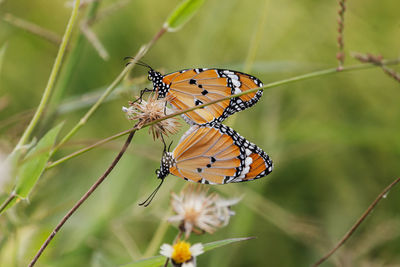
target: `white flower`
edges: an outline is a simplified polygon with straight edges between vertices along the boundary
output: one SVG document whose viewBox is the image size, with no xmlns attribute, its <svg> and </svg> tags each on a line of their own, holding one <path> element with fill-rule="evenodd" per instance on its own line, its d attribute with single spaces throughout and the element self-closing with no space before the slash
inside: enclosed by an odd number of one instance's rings
<svg viewBox="0 0 400 267">
<path fill-rule="evenodd" d="M 180 229 L 185 232 L 186 237 L 187 239 L 192 231 L 198 233 L 202 231 L 213 233 L 216 229 L 227 225 L 229 221 L 230 216 L 234 215 L 234 212 L 230 210 L 230 206 L 231 206 L 239 202 L 239 199 L 233 199 L 227 200 L 220 197 L 216 194 L 207 195 L 207 190 L 203 187 L 190 185 L 181 192 L 179 196 L 173 193 L 172 196 L 171 203 L 172 207 L 176 214 L 168 219 L 171 222 L 179 222 Z"/>
<path fill-rule="evenodd" d="M 190 243 L 183 241 L 179 241 L 172 246 L 169 244 L 163 244 L 160 249 L 160 254 L 171 259 L 173 266 L 192 267 L 196 267 L 196 257 L 204 252 L 204 248 L 202 244 L 198 243 L 191 246 Z"/>
</svg>

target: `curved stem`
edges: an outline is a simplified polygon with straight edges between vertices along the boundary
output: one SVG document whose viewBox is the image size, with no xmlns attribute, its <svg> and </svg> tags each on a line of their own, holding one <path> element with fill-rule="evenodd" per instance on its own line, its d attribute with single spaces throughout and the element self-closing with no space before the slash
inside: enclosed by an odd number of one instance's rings
<svg viewBox="0 0 400 267">
<path fill-rule="evenodd" d="M 4 211 L 2 210 L 6 210 L 5 209 L 17 196 L 13 191 L 1 205 L 0 208 L 0 214 Z"/>
<path fill-rule="evenodd" d="M 124 145 L 121 150 L 111 164 L 104 173 L 90 188 L 81 198 L 70 210 L 62 219 L 45 241 L 29 265 L 29 267 L 33 267 L 43 252 L 55 236 L 65 223 L 73 214 L 83 203 L 97 188 L 105 179 L 111 172 L 116 165 L 122 157 L 129 145 L 136 131 L 131 131 Z"/>
<path fill-rule="evenodd" d="M 383 197 L 384 199 L 386 195 L 390 190 L 392 188 L 399 182 L 400 182 L 400 178 L 397 178 L 397 179 L 384 189 L 372 203 L 368 208 L 357 221 L 351 228 L 337 244 L 335 247 L 324 256 L 315 263 L 314 263 L 313 267 L 319 266 L 321 264 L 326 260 L 340 248 L 351 236 L 360 225 L 372 211 L 378 203 Z"/>
</svg>

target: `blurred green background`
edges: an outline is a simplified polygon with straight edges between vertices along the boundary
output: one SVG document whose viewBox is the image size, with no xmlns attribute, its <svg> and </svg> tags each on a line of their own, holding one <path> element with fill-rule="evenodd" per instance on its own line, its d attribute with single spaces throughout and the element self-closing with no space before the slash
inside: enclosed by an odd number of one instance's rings
<svg viewBox="0 0 400 267">
<path fill-rule="evenodd" d="M 254 240 L 238 243 L 211 251 L 198 258 L 198 266 L 308 266 L 325 254 L 346 232 L 384 187 L 400 174 L 400 85 L 377 68 L 325 76 L 267 90 L 257 106 L 236 115 L 227 122 L 242 135 L 262 148 L 272 157 L 276 167 L 268 177 L 252 182 L 209 187 L 227 197 L 243 196 L 243 200 L 233 208 L 236 212 L 229 225 L 214 234 L 192 237 L 191 242 L 208 242 L 233 237 L 256 236 Z M 318 70 L 337 66 L 337 15 L 338 5 L 336 1 L 295 0 L 269 1 L 207 0 L 198 13 L 178 32 L 165 34 L 142 60 L 164 73 L 192 67 L 217 67 L 249 72 L 266 83 Z M 160 243 L 171 243 L 177 232 L 176 228 L 163 223 L 168 213 L 170 191 L 179 192 L 186 182 L 170 175 L 152 204 L 147 208 L 137 207 L 158 183 L 154 174 L 162 154 L 162 144 L 154 141 L 145 129 L 137 133 L 130 148 L 108 179 L 67 223 L 38 261 L 38 266 L 115 266 L 157 254 Z M 63 0 L 1 0 L 0 5 L 0 47 L 6 46 L 0 71 L 0 150 L 3 155 L 10 152 L 17 142 L 39 102 L 59 46 L 8 23 L 10 15 L 32 22 L 62 37 L 71 11 L 71 3 Z M 58 122 L 66 121 L 60 136 L 65 135 L 78 121 L 91 104 L 124 68 L 124 56 L 132 56 L 157 33 L 167 17 L 179 1 L 134 0 L 108 1 L 99 3 L 98 19 L 90 26 L 110 56 L 107 61 L 102 59 L 87 39 L 83 38 L 80 56 L 58 104 L 54 107 L 58 112 L 56 116 L 46 116 L 33 134 L 39 138 Z M 27 201 L 23 201 L 0 216 L 0 266 L 25 266 L 60 219 L 110 164 L 124 142 L 121 138 L 46 171 Z M 354 235 L 324 266 L 400 266 L 400 189 L 395 187 Z M 399 18 L 400 2 L 391 0 L 349 0 L 345 18 L 345 65 L 358 63 L 349 54 L 354 51 L 381 54 L 388 59 L 400 57 L 400 29 Z M 130 76 L 67 145 L 55 155 L 56 159 L 132 126 L 120 109 L 142 89 L 150 86 L 146 79 L 146 68 L 135 67 Z M 69 47 L 70 51 L 77 42 L 80 30 L 76 27 Z M 188 126 L 182 121 L 182 131 L 172 138 L 176 142 Z M 80 24 L 89 8 L 84 6 L 80 11 Z M 1 187 L 2 200 L 9 191 Z"/>
</svg>

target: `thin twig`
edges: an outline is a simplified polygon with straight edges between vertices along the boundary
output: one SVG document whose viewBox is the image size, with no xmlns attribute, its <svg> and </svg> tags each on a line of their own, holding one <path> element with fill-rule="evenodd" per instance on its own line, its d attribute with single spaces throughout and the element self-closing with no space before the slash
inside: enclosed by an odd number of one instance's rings
<svg viewBox="0 0 400 267">
<path fill-rule="evenodd" d="M 2 204 L 0 207 L 0 215 L 6 207 L 12 202 L 10 201 L 13 201 L 17 196 L 14 192 L 12 193 L 8 196 L 8 197 Z"/>
<path fill-rule="evenodd" d="M 83 203 L 97 188 L 105 179 L 111 172 L 123 155 L 128 147 L 136 131 L 131 131 L 121 150 L 108 168 L 103 174 L 90 188 L 81 198 L 70 210 L 62 219 L 55 228 L 43 244 L 29 265 L 29 267 L 34 266 L 38 259 L 54 237 L 62 227 L 65 223 L 73 214 Z"/>
<path fill-rule="evenodd" d="M 392 69 L 387 67 L 387 66 L 382 65 L 382 70 L 388 75 L 394 79 L 398 82 L 400 82 L 400 73 L 399 73 Z"/>
<path fill-rule="evenodd" d="M 49 30 L 39 26 L 33 23 L 17 17 L 9 13 L 7 13 L 3 16 L 3 20 L 8 23 L 18 28 L 25 30 L 25 31 L 43 38 L 48 41 L 57 45 L 60 45 L 62 38 L 57 34 Z"/>
<path fill-rule="evenodd" d="M 371 63 L 381 67 L 384 72 L 391 77 L 397 81 L 400 82 L 400 73 L 398 73 L 394 70 L 386 66 L 383 61 L 384 60 L 383 56 L 379 55 L 374 55 L 369 53 L 365 54 L 357 53 L 353 53 L 353 57 L 360 61 L 361 62 L 367 63 Z"/>
<path fill-rule="evenodd" d="M 97 36 L 90 27 L 88 21 L 86 20 L 82 22 L 81 27 L 80 27 L 82 32 L 89 42 L 95 49 L 101 58 L 105 61 L 106 61 L 109 59 L 109 55 L 107 51 Z"/>
<path fill-rule="evenodd" d="M 344 23 L 344 15 L 346 8 L 345 4 L 346 0 L 339 0 L 339 3 L 340 7 L 338 13 L 339 16 L 338 21 L 338 37 L 337 39 L 339 51 L 337 52 L 336 56 L 339 62 L 339 66 L 338 66 L 337 70 L 340 71 L 343 69 L 343 65 L 345 57 L 344 50 L 344 41 L 343 37 Z"/>
<path fill-rule="evenodd" d="M 357 221 L 351 228 L 337 244 L 335 247 L 313 265 L 313 267 L 319 266 L 321 264 L 340 248 L 351 236 L 360 225 L 372 211 L 378 203 L 382 198 L 386 198 L 387 193 L 399 182 L 400 182 L 400 178 L 397 178 L 388 186 L 384 189 L 372 203 L 368 208 Z"/>
</svg>

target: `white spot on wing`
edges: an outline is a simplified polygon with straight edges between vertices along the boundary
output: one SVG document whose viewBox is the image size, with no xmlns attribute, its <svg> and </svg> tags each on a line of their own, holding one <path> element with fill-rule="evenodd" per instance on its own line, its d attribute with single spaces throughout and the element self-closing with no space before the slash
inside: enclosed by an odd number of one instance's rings
<svg viewBox="0 0 400 267">
<path fill-rule="evenodd" d="M 253 160 L 251 157 L 247 157 L 245 160 L 245 164 L 246 166 L 250 166 L 252 164 Z"/>
<path fill-rule="evenodd" d="M 224 70 L 223 73 L 229 76 L 230 75 L 234 74 L 234 73 L 228 70 Z"/>
<path fill-rule="evenodd" d="M 238 88 L 236 86 L 234 93 L 237 94 L 243 92 Z"/>
<path fill-rule="evenodd" d="M 232 82 L 235 87 L 240 87 L 241 86 L 241 82 L 239 80 L 233 79 Z"/>
<path fill-rule="evenodd" d="M 242 174 L 243 175 L 247 174 L 249 172 L 250 168 L 250 166 L 248 166 L 244 168 Z"/>
<path fill-rule="evenodd" d="M 249 156 L 252 152 L 248 149 L 246 149 L 245 152 L 246 152 L 246 156 Z"/>
<path fill-rule="evenodd" d="M 233 80 L 231 81 L 236 81 L 234 80 L 238 81 L 239 79 L 240 78 L 236 75 L 234 74 L 230 74 L 227 76 Z"/>
</svg>

